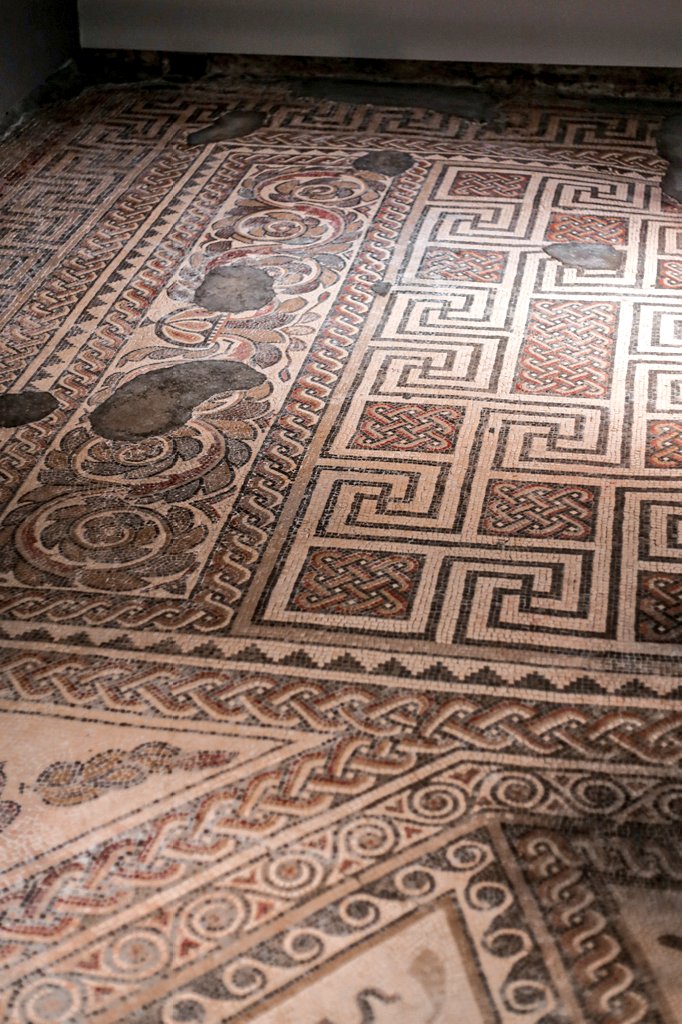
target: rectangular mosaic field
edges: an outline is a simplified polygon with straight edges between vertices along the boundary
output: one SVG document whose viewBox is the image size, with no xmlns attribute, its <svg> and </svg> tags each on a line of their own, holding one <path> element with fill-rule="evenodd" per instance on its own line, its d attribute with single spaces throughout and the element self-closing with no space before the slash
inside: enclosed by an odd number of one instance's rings
<svg viewBox="0 0 682 1024">
<path fill-rule="evenodd" d="M 455 1024 L 680 1024 L 682 743 L 682 207 L 664 198 L 655 139 L 662 113 L 508 102 L 487 124 L 429 110 L 304 99 L 277 82 L 246 88 L 208 82 L 96 89 L 32 119 L 0 153 L 0 446 L 0 714 L 4 723 L 0 788 L 0 1019 L 11 1024 L 228 1024 Z M 245 131 L 229 140 L 187 140 L 235 108 Z"/>
</svg>

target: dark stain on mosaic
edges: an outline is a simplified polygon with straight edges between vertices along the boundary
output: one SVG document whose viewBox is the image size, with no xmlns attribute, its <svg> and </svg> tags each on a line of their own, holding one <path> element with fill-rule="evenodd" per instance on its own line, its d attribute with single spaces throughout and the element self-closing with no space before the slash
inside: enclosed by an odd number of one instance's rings
<svg viewBox="0 0 682 1024">
<path fill-rule="evenodd" d="M 183 425 L 189 420 L 196 405 L 217 394 L 254 388 L 265 380 L 265 375 L 241 362 L 229 360 L 202 360 L 154 370 L 140 375 L 121 387 L 92 413 L 90 418 L 94 431 L 101 436 L 113 440 L 131 440 L 165 433 Z"/>
<path fill-rule="evenodd" d="M 657 146 L 659 154 L 670 163 L 662 181 L 661 187 L 665 195 L 682 203 L 682 114 L 677 114 L 665 119 L 657 136 Z"/>
<path fill-rule="evenodd" d="M 0 395 L 0 427 L 14 427 L 38 421 L 52 413 L 58 406 L 57 400 L 48 392 L 26 391 Z"/>
<path fill-rule="evenodd" d="M 256 112 L 229 112 L 219 117 L 214 123 L 188 135 L 187 139 L 188 145 L 201 145 L 238 138 L 249 135 L 263 126 L 266 122 L 266 115 Z"/>
<path fill-rule="evenodd" d="M 272 301 L 275 293 L 272 279 L 268 273 L 257 267 L 244 265 L 236 267 L 218 267 L 208 273 L 195 293 L 195 301 L 205 309 L 216 312 L 240 313 L 245 311 L 258 310 Z"/>
<path fill-rule="evenodd" d="M 391 290 L 391 286 L 390 282 L 384 281 L 379 281 L 370 286 L 373 293 L 380 296 L 385 296 L 389 294 Z"/>
<path fill-rule="evenodd" d="M 314 79 L 297 82 L 294 87 L 297 93 L 310 97 L 347 103 L 410 108 L 425 108 L 471 120 L 488 121 L 495 112 L 495 103 L 489 94 L 475 88 L 411 83 L 384 83 L 373 81 L 361 81 L 349 79 Z"/>
<path fill-rule="evenodd" d="M 623 255 L 610 245 L 599 243 L 568 242 L 551 244 L 544 247 L 544 252 L 567 266 L 580 269 L 601 270 L 620 270 L 623 263 Z"/>
<path fill-rule="evenodd" d="M 413 166 L 414 160 L 410 154 L 402 151 L 392 150 L 372 151 L 355 160 L 353 166 L 357 169 L 370 171 L 392 177 L 400 175 Z"/>
</svg>

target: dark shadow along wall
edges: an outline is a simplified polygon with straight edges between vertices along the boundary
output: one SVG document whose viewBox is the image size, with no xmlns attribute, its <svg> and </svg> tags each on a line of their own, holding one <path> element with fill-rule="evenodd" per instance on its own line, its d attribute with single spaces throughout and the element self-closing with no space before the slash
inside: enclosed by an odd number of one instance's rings
<svg viewBox="0 0 682 1024">
<path fill-rule="evenodd" d="M 22 102 L 68 59 L 75 54 L 78 44 L 78 27 L 77 0 L 1 0 L 0 7 L 2 14 L 2 42 L 0 52 L 0 122 L 10 110 Z"/>
</svg>

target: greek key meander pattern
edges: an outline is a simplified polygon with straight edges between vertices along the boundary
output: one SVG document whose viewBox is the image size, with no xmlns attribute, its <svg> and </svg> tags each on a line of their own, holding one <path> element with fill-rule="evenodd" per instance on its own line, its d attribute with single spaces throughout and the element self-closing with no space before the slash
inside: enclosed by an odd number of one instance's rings
<svg viewBox="0 0 682 1024">
<path fill-rule="evenodd" d="M 431 112 L 297 99 L 276 83 L 256 90 L 204 84 L 93 90 L 11 141 L 0 158 L 0 341 L 6 390 L 49 391 L 58 408 L 35 422 L 0 430 L 0 719 L 11 742 L 0 758 L 0 1019 L 11 1024 L 174 1024 L 178 1021 L 332 1024 L 451 1024 L 452 1005 L 472 1024 L 679 1024 L 682 790 L 682 363 L 682 214 L 661 195 L 654 136 L 661 118 L 563 105 L 509 107 L 489 125 Z M 94 433 L 91 413 L 142 374 L 205 359 L 243 364 L 251 381 L 199 401 L 180 425 L 129 441 Z M 266 273 L 272 295 L 239 312 L 208 311 L 196 294 L 207 276 L 248 269 Z M 268 128 L 216 145 L 187 147 L 186 135 L 230 108 L 265 112 Z M 620 269 L 581 269 L 558 262 L 544 247 L 588 243 L 614 247 Z M 354 166 L 358 157 L 381 149 L 410 154 L 412 165 L 395 177 Z"/>
</svg>

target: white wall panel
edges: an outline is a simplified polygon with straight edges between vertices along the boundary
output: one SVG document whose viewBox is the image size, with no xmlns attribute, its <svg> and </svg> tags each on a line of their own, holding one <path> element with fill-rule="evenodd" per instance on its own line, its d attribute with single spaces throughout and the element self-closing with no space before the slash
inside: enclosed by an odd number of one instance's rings
<svg viewBox="0 0 682 1024">
<path fill-rule="evenodd" d="M 87 47 L 145 49 L 153 50 L 485 61 L 658 66 L 682 66 L 682 0 L 80 0 L 82 43 Z"/>
</svg>

